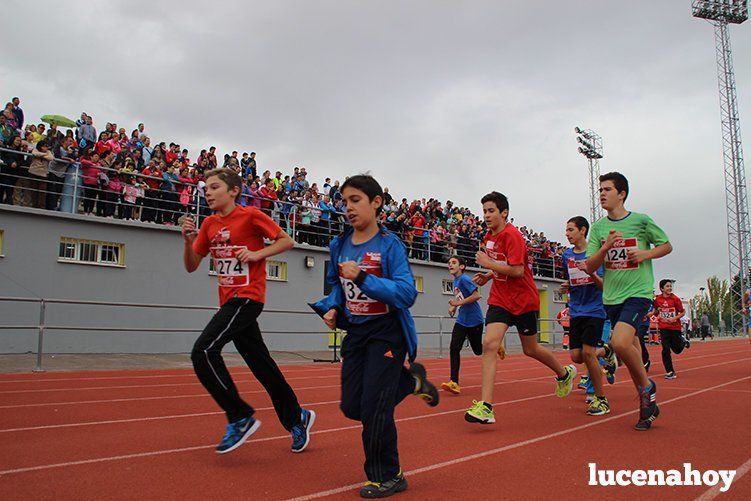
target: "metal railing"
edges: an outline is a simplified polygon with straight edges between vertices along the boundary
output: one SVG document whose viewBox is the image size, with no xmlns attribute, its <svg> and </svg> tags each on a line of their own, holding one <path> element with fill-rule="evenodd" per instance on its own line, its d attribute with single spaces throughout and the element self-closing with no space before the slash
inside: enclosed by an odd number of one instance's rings
<svg viewBox="0 0 751 501">
<path fill-rule="evenodd" d="M 0 303 L 39 303 L 39 322 L 35 325 L 8 325 L 0 324 L 0 330 L 37 330 L 37 344 L 35 372 L 43 372 L 44 339 L 47 331 L 82 331 L 105 332 L 139 332 L 162 333 L 196 333 L 204 330 L 191 327 L 182 328 L 111 326 L 59 325 L 47 325 L 47 305 L 59 304 L 151 309 L 197 310 L 214 311 L 218 310 L 219 306 L 164 304 L 64 299 L 50 298 L 6 297 L 0 295 Z M 438 358 L 444 358 L 444 334 L 451 334 L 451 329 L 444 329 L 445 324 L 453 324 L 455 318 L 444 315 L 433 315 L 413 314 L 413 319 L 437 321 L 437 330 L 420 330 L 419 335 L 438 336 Z M 285 331 L 263 330 L 264 334 L 299 335 L 330 335 L 331 331 L 322 329 L 309 331 Z M 316 312 L 278 309 L 263 309 L 265 314 L 317 316 Z M 538 340 L 543 333 L 553 334 L 550 344 L 555 344 L 555 319 L 540 318 L 539 323 L 541 327 L 544 322 L 552 322 L 553 330 L 538 329 Z M 333 359 L 325 361 L 338 362 L 336 350 L 339 336 L 334 335 Z M 506 337 L 504 337 L 504 346 L 506 346 Z"/>
</svg>

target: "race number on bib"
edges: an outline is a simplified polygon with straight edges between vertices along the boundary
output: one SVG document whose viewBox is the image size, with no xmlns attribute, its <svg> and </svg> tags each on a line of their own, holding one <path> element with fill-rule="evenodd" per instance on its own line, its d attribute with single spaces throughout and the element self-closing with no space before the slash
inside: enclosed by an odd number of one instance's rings
<svg viewBox="0 0 751 501">
<path fill-rule="evenodd" d="M 594 283 L 594 279 L 588 274 L 582 270 L 577 267 L 577 262 L 585 262 L 583 261 L 577 261 L 570 257 L 567 264 L 569 277 L 570 286 L 581 286 Z"/>
<path fill-rule="evenodd" d="M 663 319 L 667 319 L 675 316 L 676 312 L 675 308 L 660 308 L 659 311 L 659 317 Z"/>
<path fill-rule="evenodd" d="M 341 266 L 340 268 L 340 281 L 343 288 L 347 308 L 352 315 L 360 316 L 371 315 L 379 315 L 388 313 L 389 309 L 388 305 L 368 297 L 352 280 L 346 279 L 341 275 Z M 367 273 L 378 277 L 382 277 L 381 258 L 381 254 L 376 252 L 366 252 L 362 260 L 359 264 L 360 269 Z"/>
<path fill-rule="evenodd" d="M 222 247 L 213 247 L 210 249 L 214 264 L 214 270 L 217 275 L 219 285 L 225 287 L 239 287 L 249 285 L 249 268 L 248 263 L 244 263 L 238 260 L 235 255 L 237 251 L 248 249 L 244 246 L 226 246 Z"/>
<path fill-rule="evenodd" d="M 637 269 L 639 268 L 639 264 L 628 261 L 628 252 L 632 250 L 638 250 L 638 242 L 636 238 L 623 238 L 615 241 L 613 247 L 607 251 L 605 258 L 605 269 L 612 270 L 622 270 Z"/>
</svg>

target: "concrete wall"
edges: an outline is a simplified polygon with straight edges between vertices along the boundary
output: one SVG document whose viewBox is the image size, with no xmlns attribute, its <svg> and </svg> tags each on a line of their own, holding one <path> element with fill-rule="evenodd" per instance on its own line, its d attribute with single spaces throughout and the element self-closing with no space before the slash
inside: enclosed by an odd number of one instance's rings
<svg viewBox="0 0 751 501">
<path fill-rule="evenodd" d="M 194 274 L 185 273 L 182 264 L 182 245 L 179 230 L 150 224 L 50 212 L 2 205 L 0 209 L 0 228 L 3 232 L 3 255 L 0 259 L 0 296 L 49 298 L 156 304 L 215 306 L 217 302 L 215 277 L 209 275 L 207 259 Z M 194 309 L 131 308 L 104 306 L 47 304 L 45 318 L 46 326 L 80 326 L 122 328 L 170 328 L 187 330 L 177 333 L 67 330 L 46 330 L 44 351 L 48 353 L 116 353 L 187 352 L 214 311 Z M 280 314 L 267 311 L 261 316 L 260 325 L 272 350 L 318 350 L 327 348 L 327 330 L 317 316 L 310 314 L 307 304 L 323 296 L 324 263 L 328 258 L 327 249 L 299 245 L 276 259 L 287 263 L 287 282 L 268 281 L 266 310 L 303 311 L 305 315 Z M 58 262 L 60 237 L 68 237 L 125 243 L 125 268 Z M 424 289 L 412 310 L 415 315 L 445 315 L 449 296 L 442 293 L 442 280 L 450 278 L 444 265 L 412 262 L 414 275 L 423 277 Z M 37 325 L 39 321 L 39 304 L 0 300 L 0 325 Z M 0 353 L 36 352 L 37 330 L 1 329 L 0 334 Z M 439 331 L 438 320 L 416 318 L 422 346 L 438 346 L 438 337 L 427 333 Z M 563 305 L 553 302 L 553 292 L 560 282 L 550 279 L 536 281 L 541 291 L 548 291 L 548 311 L 541 312 L 541 317 L 554 318 Z M 442 330 L 450 334 L 454 320 L 443 319 Z M 315 267 L 306 269 L 305 256 L 314 257 Z M 508 344 L 518 344 L 518 337 L 511 333 Z M 542 329 L 549 330 L 551 324 L 543 322 Z"/>
</svg>

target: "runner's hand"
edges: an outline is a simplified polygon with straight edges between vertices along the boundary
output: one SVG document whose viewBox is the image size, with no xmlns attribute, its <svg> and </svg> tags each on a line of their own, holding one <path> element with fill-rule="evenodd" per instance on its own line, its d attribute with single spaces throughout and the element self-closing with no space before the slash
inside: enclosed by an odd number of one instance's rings
<svg viewBox="0 0 751 501">
<path fill-rule="evenodd" d="M 482 267 L 487 268 L 494 262 L 486 253 L 482 251 L 478 251 L 476 254 L 476 261 L 478 265 Z"/>
<path fill-rule="evenodd" d="M 483 286 L 488 282 L 490 278 L 486 275 L 483 273 L 478 273 L 473 276 L 472 280 L 475 284 L 479 286 Z"/>
<path fill-rule="evenodd" d="M 341 264 L 340 267 L 340 272 L 343 278 L 350 280 L 355 280 L 361 271 L 359 267 L 356 262 L 352 261 L 348 261 Z"/>
<path fill-rule="evenodd" d="M 334 330 L 336 327 L 337 309 L 331 309 L 322 317 L 324 322 L 330 329 Z"/>
<path fill-rule="evenodd" d="M 448 301 L 448 304 L 453 307 L 457 307 L 460 306 L 459 301 L 455 299 L 452 299 Z"/>
<path fill-rule="evenodd" d="M 453 306 L 451 306 L 450 308 L 449 306 L 448 312 L 449 316 L 454 317 L 455 314 L 457 310 L 457 308 Z"/>
<path fill-rule="evenodd" d="M 246 249 L 242 249 L 237 251 L 235 255 L 238 260 L 244 263 L 252 262 L 256 262 L 262 260 L 263 258 L 258 251 L 253 251 Z"/>
<path fill-rule="evenodd" d="M 622 238 L 622 233 L 618 232 L 614 229 L 611 229 L 609 233 L 608 237 L 603 246 L 606 250 L 611 249 L 613 246 L 616 240 Z"/>
<path fill-rule="evenodd" d="M 639 264 L 643 262 L 648 259 L 648 251 L 644 250 L 636 249 L 638 250 L 628 250 L 628 261 L 634 263 Z"/>
<path fill-rule="evenodd" d="M 194 219 L 191 217 L 186 217 L 183 222 L 182 229 L 182 233 L 185 243 L 193 245 L 192 244 L 195 240 L 197 236 Z"/>
</svg>

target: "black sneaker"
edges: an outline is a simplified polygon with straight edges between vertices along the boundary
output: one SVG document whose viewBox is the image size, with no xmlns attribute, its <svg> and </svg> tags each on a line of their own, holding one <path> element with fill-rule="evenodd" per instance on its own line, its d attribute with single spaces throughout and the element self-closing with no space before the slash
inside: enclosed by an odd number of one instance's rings
<svg viewBox="0 0 751 501">
<path fill-rule="evenodd" d="M 648 360 L 644 365 L 646 372 L 648 373 L 651 366 L 651 360 Z"/>
<path fill-rule="evenodd" d="M 427 380 L 426 371 L 425 367 L 419 363 L 412 363 L 410 366 L 410 373 L 420 382 L 420 388 L 414 394 L 425 400 L 429 406 L 434 407 L 438 405 L 439 401 L 439 393 L 436 387 L 431 382 Z"/>
<path fill-rule="evenodd" d="M 685 349 L 689 349 L 691 347 L 691 343 L 689 339 L 684 335 L 681 336 L 684 346 Z"/>
<path fill-rule="evenodd" d="M 641 390 L 639 395 L 640 401 L 640 407 L 639 420 L 635 426 L 635 429 L 639 431 L 645 431 L 650 429 L 653 421 L 659 416 L 659 408 L 656 402 L 656 383 L 649 378 L 650 386 Z"/>
<path fill-rule="evenodd" d="M 676 373 L 673 370 L 665 375 L 665 379 L 668 380 L 676 379 L 677 377 Z"/>
<path fill-rule="evenodd" d="M 367 482 L 362 488 L 359 493 L 360 497 L 365 498 L 382 498 L 389 497 L 399 492 L 406 490 L 408 486 L 406 479 L 401 472 L 397 476 L 392 479 L 385 482 Z"/>
</svg>

